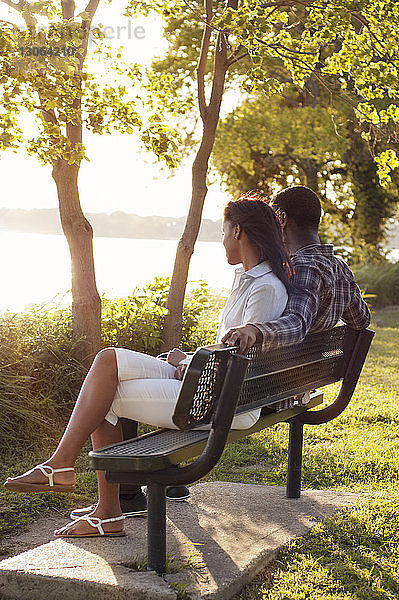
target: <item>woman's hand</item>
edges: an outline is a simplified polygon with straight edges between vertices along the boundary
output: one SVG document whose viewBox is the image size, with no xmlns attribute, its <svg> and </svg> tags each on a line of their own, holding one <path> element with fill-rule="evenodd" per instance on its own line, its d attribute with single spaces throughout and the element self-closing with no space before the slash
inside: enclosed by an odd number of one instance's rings
<svg viewBox="0 0 399 600">
<path fill-rule="evenodd" d="M 174 376 L 175 378 L 176 379 L 181 381 L 183 379 L 187 366 L 188 365 L 185 364 L 177 366 Z"/>
<path fill-rule="evenodd" d="M 185 359 L 187 356 L 185 353 L 180 350 L 176 348 L 175 348 L 169 352 L 167 356 L 167 362 L 172 365 L 176 367 L 178 367 L 181 360 Z"/>
</svg>

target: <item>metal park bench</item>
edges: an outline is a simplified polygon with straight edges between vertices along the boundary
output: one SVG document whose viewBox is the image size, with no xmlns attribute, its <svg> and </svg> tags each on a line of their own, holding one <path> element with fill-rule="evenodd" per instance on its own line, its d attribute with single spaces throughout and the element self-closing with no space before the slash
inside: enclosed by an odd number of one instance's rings
<svg viewBox="0 0 399 600">
<path fill-rule="evenodd" d="M 166 512 L 165 489 L 166 485 L 181 485 L 191 483 L 206 475 L 218 462 L 226 444 L 283 421 L 289 422 L 289 446 L 288 453 L 287 498 L 300 497 L 303 435 L 303 425 L 325 423 L 338 416 L 347 406 L 353 393 L 374 334 L 370 329 L 355 331 L 346 326 L 338 326 L 333 329 L 309 335 L 302 343 L 264 353 L 259 345 L 251 348 L 247 356 L 240 355 L 235 347 L 216 345 L 199 348 L 195 353 L 184 377 L 173 417 L 177 430 L 163 429 L 89 453 L 90 465 L 97 470 L 105 470 L 108 482 L 146 484 L 148 497 L 148 568 L 163 574 L 166 564 Z M 249 430 L 230 430 L 234 415 L 261 407 L 261 417 Z M 314 411 L 309 410 L 323 403 L 323 394 L 316 389 L 341 380 L 341 387 L 335 399 L 328 407 Z M 195 429 L 211 423 L 210 431 Z M 177 466 L 194 458 L 193 462 L 179 468 Z"/>
</svg>

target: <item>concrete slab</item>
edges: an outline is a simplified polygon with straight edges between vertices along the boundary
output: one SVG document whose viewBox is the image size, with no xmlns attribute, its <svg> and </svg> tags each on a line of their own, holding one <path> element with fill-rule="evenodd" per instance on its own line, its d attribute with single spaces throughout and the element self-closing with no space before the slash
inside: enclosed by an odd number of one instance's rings
<svg viewBox="0 0 399 600">
<path fill-rule="evenodd" d="M 126 520 L 127 538 L 51 540 L 53 530 L 61 525 L 63 519 L 51 517 L 38 521 L 29 531 L 5 542 L 13 555 L 0 562 L 0 598 L 7 600 L 57 600 L 101 600 L 176 599 L 178 586 L 194 600 L 224 600 L 234 595 L 274 558 L 280 547 L 292 539 L 303 535 L 322 519 L 332 515 L 336 509 L 344 506 L 358 499 L 356 494 L 327 491 L 304 490 L 300 500 L 288 500 L 282 487 L 219 482 L 197 484 L 192 487 L 190 501 L 182 503 L 168 503 L 168 551 L 173 565 L 179 572 L 159 577 L 155 573 L 134 571 L 128 566 L 134 558 L 142 558 L 146 553 L 146 519 L 130 519 Z"/>
</svg>

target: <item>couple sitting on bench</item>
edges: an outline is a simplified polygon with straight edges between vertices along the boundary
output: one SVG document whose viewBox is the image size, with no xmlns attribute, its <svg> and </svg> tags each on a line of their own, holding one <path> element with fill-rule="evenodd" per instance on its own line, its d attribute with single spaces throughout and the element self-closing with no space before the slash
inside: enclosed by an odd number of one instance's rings
<svg viewBox="0 0 399 600">
<path fill-rule="evenodd" d="M 318 227 L 321 214 L 320 201 L 314 192 L 302 186 L 295 186 L 282 191 L 268 204 L 259 194 L 251 193 L 227 204 L 224 211 L 223 242 L 229 264 L 243 264 L 236 271 L 233 287 L 220 319 L 217 341 L 239 346 L 243 354 L 256 342 L 262 342 L 264 348 L 298 343 L 311 331 L 330 329 L 341 319 L 354 329 L 365 329 L 370 321 L 369 312 L 351 271 L 344 262 L 334 256 L 332 246 L 319 244 Z M 90 434 L 94 449 L 122 441 L 121 417 L 161 427 L 175 428 L 172 418 L 185 369 L 190 359 L 178 350 L 171 351 L 166 361 L 126 349 L 108 348 L 98 353 L 86 377 L 65 432 L 54 454 L 46 461 L 18 477 L 8 478 L 4 485 L 9 490 L 23 492 L 66 492 L 75 490 L 74 463 Z M 120 510 L 119 485 L 106 482 L 104 471 L 98 471 L 98 505 L 72 513 L 74 520 L 54 533 L 56 537 L 124 536 L 123 520 L 126 515 Z M 260 409 L 238 414 L 233 420 L 232 429 L 248 429 L 259 419 Z M 129 511 L 145 513 L 146 506 L 143 502 L 140 511 Z M 136 496 L 140 498 L 142 494 L 138 488 Z"/>
</svg>

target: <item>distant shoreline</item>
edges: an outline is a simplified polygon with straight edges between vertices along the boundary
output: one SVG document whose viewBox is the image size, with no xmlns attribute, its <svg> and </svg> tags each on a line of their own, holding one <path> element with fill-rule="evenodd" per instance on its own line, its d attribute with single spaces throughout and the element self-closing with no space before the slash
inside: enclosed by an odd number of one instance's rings
<svg viewBox="0 0 399 600">
<path fill-rule="evenodd" d="M 94 239 L 128 239 L 132 240 L 167 241 L 179 241 L 179 237 L 170 238 L 152 237 L 130 237 L 122 235 L 99 235 L 94 232 Z M 64 236 L 63 232 L 31 231 L 26 230 L 14 229 L 5 228 L 0 226 L 0 234 L 3 233 L 31 234 L 34 235 L 48 235 L 60 237 Z M 198 242 L 216 243 L 220 242 L 220 238 L 217 240 L 209 240 L 199 239 Z"/>
<path fill-rule="evenodd" d="M 95 237 L 134 239 L 179 240 L 182 234 L 186 218 L 185 216 L 176 218 L 172 217 L 150 216 L 143 217 L 135 214 L 129 214 L 121 211 L 117 211 L 109 215 L 104 213 L 87 213 L 86 217 L 93 228 Z M 0 231 L 7 231 L 17 233 L 32 233 L 56 235 L 63 235 L 59 216 L 58 209 L 36 209 L 28 210 L 18 209 L 0 208 Z M 198 241 L 220 241 L 222 228 L 221 221 L 213 221 L 209 219 L 202 219 Z"/>
<path fill-rule="evenodd" d="M 141 216 L 120 211 L 109 214 L 103 213 L 87 213 L 86 217 L 93 228 L 95 238 L 165 240 L 176 241 L 180 239 L 184 228 L 186 217 Z M 58 208 L 46 209 L 33 209 L 29 210 L 6 208 L 0 208 L 0 232 L 27 233 L 55 235 L 63 235 L 59 215 Z M 208 219 L 202 219 L 198 241 L 221 242 L 222 220 L 214 221 Z M 399 248 L 399 221 L 390 230 L 385 248 L 390 250 Z"/>
</svg>

